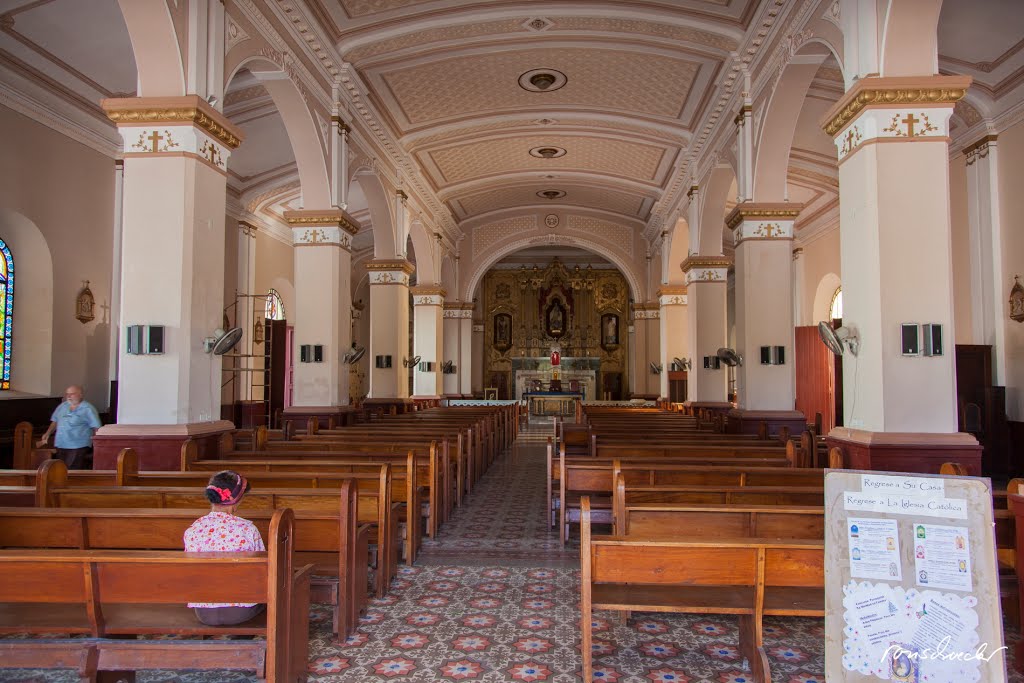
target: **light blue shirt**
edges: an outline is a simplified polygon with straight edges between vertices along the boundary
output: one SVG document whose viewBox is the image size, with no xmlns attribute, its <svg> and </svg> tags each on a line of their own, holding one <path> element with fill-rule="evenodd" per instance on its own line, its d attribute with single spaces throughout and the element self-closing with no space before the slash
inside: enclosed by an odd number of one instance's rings
<svg viewBox="0 0 1024 683">
<path fill-rule="evenodd" d="M 55 409 L 51 417 L 51 421 L 57 423 L 55 442 L 56 448 L 72 449 L 92 446 L 93 430 L 99 428 L 101 424 L 97 411 L 93 405 L 83 400 L 78 405 L 76 409 L 72 411 L 69 402 L 64 401 Z"/>
</svg>

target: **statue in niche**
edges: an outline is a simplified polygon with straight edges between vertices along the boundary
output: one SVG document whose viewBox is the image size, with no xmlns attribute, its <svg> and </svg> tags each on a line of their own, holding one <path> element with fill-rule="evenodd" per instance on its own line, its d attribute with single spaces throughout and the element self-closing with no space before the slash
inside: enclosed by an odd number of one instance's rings
<svg viewBox="0 0 1024 683">
<path fill-rule="evenodd" d="M 613 350 L 618 347 L 619 343 L 618 321 L 618 315 L 612 313 L 602 314 L 601 323 L 601 346 L 607 350 Z"/>
<path fill-rule="evenodd" d="M 558 338 L 562 337 L 565 333 L 565 320 L 566 314 L 565 309 L 560 300 L 556 299 L 548 306 L 545 318 L 547 335 L 551 337 Z"/>
<path fill-rule="evenodd" d="M 501 313 L 494 316 L 493 344 L 494 348 L 504 352 L 512 346 L 512 316 L 507 313 Z"/>
</svg>

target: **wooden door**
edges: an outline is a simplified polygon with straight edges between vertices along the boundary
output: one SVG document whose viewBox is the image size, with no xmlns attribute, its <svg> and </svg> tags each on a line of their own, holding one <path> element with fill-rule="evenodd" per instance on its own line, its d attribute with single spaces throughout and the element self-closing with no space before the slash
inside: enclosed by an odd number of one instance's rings
<svg viewBox="0 0 1024 683">
<path fill-rule="evenodd" d="M 816 326 L 799 326 L 795 330 L 796 409 L 804 413 L 808 423 L 813 423 L 815 414 L 821 412 L 823 433 L 827 434 L 832 427 L 836 425 L 834 370 L 834 355 L 820 340 Z"/>
</svg>

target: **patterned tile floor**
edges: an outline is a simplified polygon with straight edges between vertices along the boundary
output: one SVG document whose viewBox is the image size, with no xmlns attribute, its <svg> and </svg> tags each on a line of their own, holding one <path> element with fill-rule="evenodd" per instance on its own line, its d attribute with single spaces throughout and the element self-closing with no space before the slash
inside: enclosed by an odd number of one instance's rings
<svg viewBox="0 0 1024 683">
<path fill-rule="evenodd" d="M 342 646 L 331 641 L 328 606 L 312 606 L 309 680 L 316 683 L 354 683 L 424 681 L 504 681 L 570 683 L 579 682 L 578 623 L 579 573 L 576 547 L 560 551 L 556 534 L 548 529 L 544 515 L 544 444 L 550 424 L 524 431 L 514 447 L 495 463 L 466 502 L 434 540 L 427 540 L 417 567 L 403 567 L 386 599 L 373 601 L 356 634 Z M 737 652 L 737 625 L 734 619 L 682 615 L 636 614 L 627 624 L 620 624 L 612 613 L 599 613 L 595 619 L 595 681 L 626 683 L 748 683 L 752 680 Z M 823 683 L 824 652 L 822 619 L 768 619 L 764 637 L 775 683 Z M 230 672 L 179 673 L 150 671 L 138 677 L 146 683 L 240 683 L 254 678 Z M 67 672 L 8 671 L 0 673 L 0 682 L 51 683 L 74 680 Z M 1010 682 L 1024 683 L 1024 677 L 1011 673 Z"/>
</svg>

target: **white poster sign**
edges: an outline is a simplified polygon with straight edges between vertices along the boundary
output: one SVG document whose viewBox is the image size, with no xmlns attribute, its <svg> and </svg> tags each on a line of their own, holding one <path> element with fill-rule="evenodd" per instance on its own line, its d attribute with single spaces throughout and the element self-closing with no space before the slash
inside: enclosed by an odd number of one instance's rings
<svg viewBox="0 0 1024 683">
<path fill-rule="evenodd" d="M 968 528 L 962 527 L 944 526 L 920 523 L 914 523 L 915 577 L 918 586 L 942 589 L 949 589 L 968 592 L 972 592 L 971 565 Z"/>
<path fill-rule="evenodd" d="M 866 518 L 856 518 L 850 517 L 847 521 L 851 574 L 852 577 L 898 581 L 902 580 L 902 574 L 897 521 L 892 519 Z"/>
</svg>

